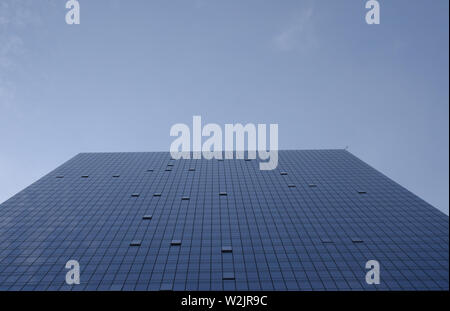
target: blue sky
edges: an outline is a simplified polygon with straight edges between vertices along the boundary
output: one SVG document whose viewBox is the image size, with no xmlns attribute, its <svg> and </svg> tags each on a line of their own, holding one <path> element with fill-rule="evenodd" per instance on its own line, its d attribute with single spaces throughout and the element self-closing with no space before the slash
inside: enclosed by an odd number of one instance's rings
<svg viewBox="0 0 450 311">
<path fill-rule="evenodd" d="M 110 151 L 167 151 L 173 139 L 169 135 L 170 126 L 180 122 L 191 124 L 193 115 L 200 114 L 204 123 L 278 123 L 280 149 L 348 148 L 351 152 L 447 214 L 449 209 L 449 88 L 449 6 L 448 0 L 381 1 L 381 25 L 365 24 L 365 1 L 311 1 L 201 0 L 157 1 L 81 0 L 81 25 L 71 26 L 65 24 L 65 0 L 0 0 L 0 202 L 5 200 L 79 152 Z"/>
</svg>

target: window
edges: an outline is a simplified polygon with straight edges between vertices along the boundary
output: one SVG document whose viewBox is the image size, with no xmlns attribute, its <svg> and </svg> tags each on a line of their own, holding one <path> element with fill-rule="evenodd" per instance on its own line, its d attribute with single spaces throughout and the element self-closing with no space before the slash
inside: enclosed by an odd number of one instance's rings
<svg viewBox="0 0 450 311">
<path fill-rule="evenodd" d="M 144 215 L 143 218 L 145 220 L 151 220 L 152 219 L 152 215 Z"/>
<path fill-rule="evenodd" d="M 60 175 L 55 177 L 59 179 L 61 178 L 64 178 L 64 176 Z"/>
<path fill-rule="evenodd" d="M 110 290 L 113 291 L 121 291 L 123 287 L 123 284 L 113 284 L 112 286 L 111 284 Z"/>
<path fill-rule="evenodd" d="M 153 172 L 155 170 L 151 169 L 147 169 L 147 172 Z"/>
<path fill-rule="evenodd" d="M 327 238 L 321 238 L 322 243 L 326 243 L 326 244 L 330 243 L 334 243 L 333 242 L 331 239 Z"/>
<path fill-rule="evenodd" d="M 222 196 L 227 196 L 227 192 L 220 192 L 219 195 Z"/>
<path fill-rule="evenodd" d="M 173 286 L 172 283 L 163 283 L 162 285 L 161 283 L 160 291 L 171 291 L 173 290 Z"/>
<path fill-rule="evenodd" d="M 82 175 L 81 177 L 84 178 L 88 178 L 90 176 L 86 175 Z"/>
<path fill-rule="evenodd" d="M 289 184 L 288 187 L 291 188 L 296 188 L 296 185 L 294 184 Z"/>
<path fill-rule="evenodd" d="M 156 197 L 160 197 L 161 195 L 161 193 L 154 193 L 153 196 Z"/>
<path fill-rule="evenodd" d="M 172 246 L 177 246 L 181 245 L 181 240 L 172 240 L 171 243 Z"/>
<path fill-rule="evenodd" d="M 180 199 L 185 200 L 190 200 L 190 197 L 186 196 L 184 196 Z"/>
<path fill-rule="evenodd" d="M 189 171 L 195 171 L 195 168 L 189 168 Z"/>
<path fill-rule="evenodd" d="M 359 194 L 366 194 L 366 191 L 358 191 Z"/>
<path fill-rule="evenodd" d="M 281 172 L 280 175 L 288 175 L 288 173 L 286 172 Z"/>
<path fill-rule="evenodd" d="M 139 240 L 134 240 L 130 242 L 130 246 L 141 246 L 141 241 Z"/>
<path fill-rule="evenodd" d="M 222 252 L 225 253 L 231 253 L 232 251 L 232 247 L 230 246 L 223 246 L 222 248 Z"/>
<path fill-rule="evenodd" d="M 138 197 L 141 195 L 138 193 L 134 193 L 130 195 L 133 197 Z"/>
<path fill-rule="evenodd" d="M 120 175 L 114 175 L 111 177 L 116 178 L 120 177 Z"/>
<path fill-rule="evenodd" d="M 352 238 L 352 242 L 355 243 L 363 243 L 364 241 L 362 239 L 356 238 Z"/>
<path fill-rule="evenodd" d="M 234 273 L 232 272 L 224 272 L 223 275 L 223 280 L 234 280 L 235 278 Z"/>
<path fill-rule="evenodd" d="M 308 185 L 309 187 L 314 188 L 318 186 L 316 184 L 312 184 L 312 183 Z"/>
</svg>

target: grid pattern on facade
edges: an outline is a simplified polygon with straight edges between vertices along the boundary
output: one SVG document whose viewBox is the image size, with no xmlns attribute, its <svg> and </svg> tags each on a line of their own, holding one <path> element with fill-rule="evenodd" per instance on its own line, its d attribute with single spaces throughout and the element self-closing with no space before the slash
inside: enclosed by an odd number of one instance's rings
<svg viewBox="0 0 450 311">
<path fill-rule="evenodd" d="M 172 160 L 169 153 L 87 153 L 78 155 L 7 201 L 0 206 L 0 290 L 440 290 L 449 288 L 448 251 L 448 217 L 346 151 L 342 150 L 311 150 L 307 151 L 280 151 L 278 168 L 272 171 L 259 171 L 259 160 Z M 66 262 L 71 259 L 80 261 L 81 285 L 65 284 Z M 367 260 L 378 260 L 381 266 L 381 285 L 368 285 L 365 280 Z"/>
</svg>

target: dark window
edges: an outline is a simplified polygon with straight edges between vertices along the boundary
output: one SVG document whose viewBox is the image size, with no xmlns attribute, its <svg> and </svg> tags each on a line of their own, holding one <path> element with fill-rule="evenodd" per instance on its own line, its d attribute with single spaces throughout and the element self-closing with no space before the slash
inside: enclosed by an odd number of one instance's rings
<svg viewBox="0 0 450 311">
<path fill-rule="evenodd" d="M 141 246 L 141 241 L 139 240 L 132 240 L 134 241 L 130 242 L 130 246 Z"/>
<path fill-rule="evenodd" d="M 363 243 L 364 241 L 362 239 L 356 238 L 352 238 L 352 242 L 355 243 Z"/>
<path fill-rule="evenodd" d="M 230 246 L 223 246 L 222 248 L 222 252 L 224 253 L 228 253 L 232 252 L 232 247 Z"/>
<path fill-rule="evenodd" d="M 223 275 L 223 280 L 234 280 L 235 278 L 234 273 L 230 272 L 224 272 Z"/>
<path fill-rule="evenodd" d="M 177 246 L 181 245 L 181 240 L 172 240 L 171 243 L 172 246 Z"/>
</svg>

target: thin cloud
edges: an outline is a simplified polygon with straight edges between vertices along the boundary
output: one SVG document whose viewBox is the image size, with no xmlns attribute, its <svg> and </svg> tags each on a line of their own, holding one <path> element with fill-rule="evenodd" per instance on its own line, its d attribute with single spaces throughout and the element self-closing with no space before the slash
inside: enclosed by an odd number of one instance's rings
<svg viewBox="0 0 450 311">
<path fill-rule="evenodd" d="M 273 41 L 275 46 L 278 50 L 284 51 L 299 50 L 304 50 L 312 48 L 316 43 L 316 39 L 315 35 L 312 21 L 314 13 L 313 8 L 309 8 L 301 11 L 293 20 L 293 21 L 278 34 L 274 37 Z"/>
<path fill-rule="evenodd" d="M 18 36 L 14 34 L 9 35 L 5 35 L 0 38 L 0 68 L 5 69 L 11 67 L 14 62 L 14 58 L 24 53 L 23 40 Z"/>
<path fill-rule="evenodd" d="M 15 96 L 14 86 L 11 83 L 3 81 L 0 78 L 0 101 L 1 107 L 6 108 L 11 108 L 14 100 Z"/>
<path fill-rule="evenodd" d="M 40 15 L 38 10 L 36 10 L 36 2 L 28 1 L 23 1 L 3 0 L 0 4 L 0 108 L 11 108 L 15 97 L 15 86 L 11 79 L 11 74 L 20 64 L 21 57 L 26 53 L 25 44 L 23 37 L 23 33 L 27 30 L 28 27 L 37 25 L 40 21 Z"/>
</svg>

